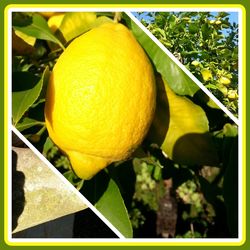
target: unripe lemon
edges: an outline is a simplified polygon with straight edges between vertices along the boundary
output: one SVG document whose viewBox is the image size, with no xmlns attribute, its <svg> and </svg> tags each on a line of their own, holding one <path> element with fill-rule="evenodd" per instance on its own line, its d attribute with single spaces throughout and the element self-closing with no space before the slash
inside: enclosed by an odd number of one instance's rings
<svg viewBox="0 0 250 250">
<path fill-rule="evenodd" d="M 99 171 L 112 162 L 126 159 L 138 146 L 144 138 L 149 128 L 154 114 L 156 97 L 154 73 L 150 62 L 144 51 L 130 32 L 124 25 L 115 23 L 106 23 L 95 28 L 75 39 L 60 56 L 52 72 L 48 86 L 45 109 L 45 120 L 49 135 L 58 147 L 69 156 L 73 169 L 78 176 L 84 179 L 89 179 Z"/>
</svg>

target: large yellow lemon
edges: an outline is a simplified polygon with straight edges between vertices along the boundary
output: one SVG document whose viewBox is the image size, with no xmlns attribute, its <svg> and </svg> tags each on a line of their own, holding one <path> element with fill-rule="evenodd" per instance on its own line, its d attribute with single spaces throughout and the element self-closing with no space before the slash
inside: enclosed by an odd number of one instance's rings
<svg viewBox="0 0 250 250">
<path fill-rule="evenodd" d="M 151 64 L 144 51 L 130 32 L 124 25 L 115 23 L 106 23 L 95 28 L 75 39 L 60 56 L 52 72 L 48 86 L 45 109 L 45 118 L 48 131 L 51 138 L 68 156 L 74 171 L 80 178 L 89 179 L 99 171 L 112 162 L 126 159 L 138 146 L 144 138 L 149 128 L 154 114 L 156 97 L 154 73 Z"/>
</svg>

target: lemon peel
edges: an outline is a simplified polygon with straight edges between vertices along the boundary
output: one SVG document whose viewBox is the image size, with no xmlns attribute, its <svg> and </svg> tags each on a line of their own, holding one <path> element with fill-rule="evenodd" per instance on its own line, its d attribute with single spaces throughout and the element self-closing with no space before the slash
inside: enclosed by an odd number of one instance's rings
<svg viewBox="0 0 250 250">
<path fill-rule="evenodd" d="M 126 159 L 141 143 L 148 131 L 154 115 L 156 95 L 154 73 L 150 61 L 142 48 L 131 33 L 124 25 L 109 22 L 92 29 L 75 39 L 60 56 L 52 72 L 48 86 L 45 109 L 45 120 L 49 135 L 58 147 L 69 157 L 73 169 L 78 176 L 83 179 L 89 179 L 112 162 Z"/>
</svg>

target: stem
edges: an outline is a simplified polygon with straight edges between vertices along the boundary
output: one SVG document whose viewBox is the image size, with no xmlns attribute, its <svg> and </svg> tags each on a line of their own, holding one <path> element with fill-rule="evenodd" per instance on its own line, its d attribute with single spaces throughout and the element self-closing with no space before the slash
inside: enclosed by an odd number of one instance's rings
<svg viewBox="0 0 250 250">
<path fill-rule="evenodd" d="M 193 238 L 195 238 L 194 232 L 194 228 L 193 223 L 190 223 L 190 229 L 192 237 Z"/>
<path fill-rule="evenodd" d="M 118 23 L 121 19 L 121 12 L 115 12 L 114 17 L 114 19 L 113 19 L 115 23 Z"/>
<path fill-rule="evenodd" d="M 44 124 L 43 126 L 36 134 L 36 135 L 41 136 L 43 133 L 44 132 L 46 131 L 46 127 Z"/>
</svg>

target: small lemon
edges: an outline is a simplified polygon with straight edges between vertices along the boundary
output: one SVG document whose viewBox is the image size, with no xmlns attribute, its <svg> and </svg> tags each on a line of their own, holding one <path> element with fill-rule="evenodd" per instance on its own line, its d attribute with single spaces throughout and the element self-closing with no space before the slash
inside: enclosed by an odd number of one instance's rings
<svg viewBox="0 0 250 250">
<path fill-rule="evenodd" d="M 87 32 L 74 40 L 60 56 L 52 72 L 48 86 L 45 109 L 45 119 L 49 135 L 62 151 L 66 153 L 76 174 L 83 179 L 90 179 L 99 171 L 112 162 L 126 159 L 135 150 L 145 137 L 153 118 L 155 107 L 155 101 L 156 95 L 154 73 L 150 62 L 144 51 L 131 33 L 124 25 L 115 23 L 105 23 Z"/>
<path fill-rule="evenodd" d="M 230 101 L 231 100 L 232 101 L 238 99 L 238 95 L 237 90 L 229 90 L 228 93 L 228 95 L 227 95 Z"/>
<path fill-rule="evenodd" d="M 228 85 L 232 82 L 231 81 L 228 77 L 222 76 L 221 76 L 219 80 L 220 83 L 224 85 Z"/>
<path fill-rule="evenodd" d="M 195 60 L 194 61 L 193 60 L 191 64 L 195 66 L 196 67 L 198 67 L 200 64 L 200 62 Z"/>
<path fill-rule="evenodd" d="M 204 81 L 208 81 L 208 80 L 212 79 L 212 74 L 210 70 L 208 69 L 203 69 L 201 72 L 202 76 Z"/>
</svg>

